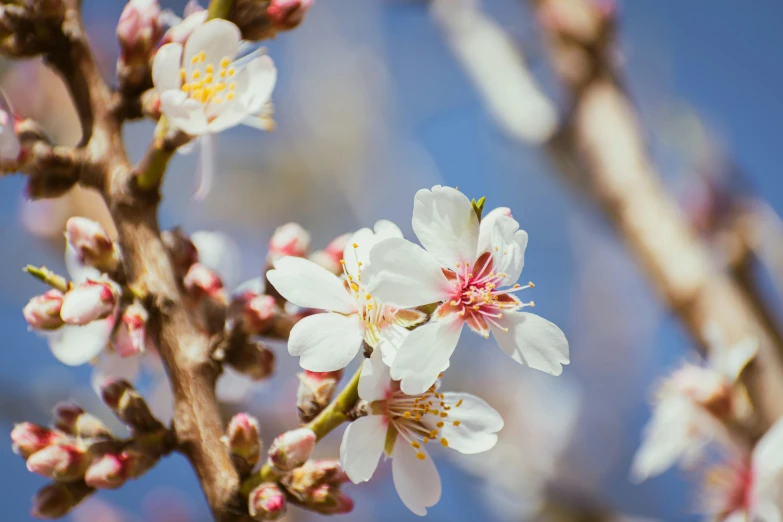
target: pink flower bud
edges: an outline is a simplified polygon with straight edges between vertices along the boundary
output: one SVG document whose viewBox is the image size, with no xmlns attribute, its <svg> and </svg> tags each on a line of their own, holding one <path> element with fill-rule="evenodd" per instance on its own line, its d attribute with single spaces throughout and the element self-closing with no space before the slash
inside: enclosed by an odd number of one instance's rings
<svg viewBox="0 0 783 522">
<path fill-rule="evenodd" d="M 148 317 L 148 313 L 140 302 L 134 301 L 131 305 L 126 308 L 122 315 L 114 340 L 114 345 L 117 352 L 121 357 L 127 357 L 142 354 L 145 350 L 146 324 Z"/>
<path fill-rule="evenodd" d="M 57 404 L 53 410 L 53 425 L 59 430 L 67 434 L 77 436 L 84 439 L 89 439 L 102 437 L 111 438 L 112 435 L 109 429 L 96 417 L 88 413 L 85 413 L 83 409 L 76 405 L 70 403 L 62 402 Z"/>
<path fill-rule="evenodd" d="M 23 422 L 15 425 L 11 433 L 12 447 L 14 452 L 26 459 L 35 453 L 53 444 L 63 443 L 66 439 L 63 435 L 43 427 L 27 422 Z"/>
<path fill-rule="evenodd" d="M 328 515 L 343 514 L 351 512 L 354 506 L 353 500 L 342 492 L 338 487 L 325 483 L 316 487 L 304 496 L 305 505 L 309 508 L 321 514 Z"/>
<path fill-rule="evenodd" d="M 238 457 L 235 461 L 239 460 L 242 468 L 246 471 L 250 471 L 260 459 L 261 446 L 261 442 L 259 438 L 259 428 L 258 421 L 254 418 L 245 413 L 239 413 L 232 418 L 226 430 L 226 436 L 224 440 L 227 445 L 232 456 Z"/>
<path fill-rule="evenodd" d="M 91 457 L 85 450 L 73 444 L 67 445 L 52 445 L 40 450 L 29 457 L 27 461 L 27 469 L 31 472 L 39 474 L 47 478 L 64 481 L 75 480 L 82 477 L 90 463 Z"/>
<path fill-rule="evenodd" d="M 160 22 L 160 6 L 157 0 L 129 0 L 122 13 L 117 26 L 117 35 L 120 42 L 122 54 L 127 57 L 131 55 L 137 56 L 148 60 L 152 50 L 162 35 L 162 26 Z"/>
<path fill-rule="evenodd" d="M 296 402 L 301 422 L 309 422 L 329 404 L 336 390 L 338 384 L 342 376 L 343 370 L 338 370 L 333 372 L 313 372 L 307 371 L 297 374 L 300 382 L 297 392 L 297 400 Z"/>
<path fill-rule="evenodd" d="M 315 1 L 312 0 L 272 0 L 267 10 L 267 12 L 273 25 L 279 30 L 289 30 L 298 26 L 302 21 L 305 15 Z"/>
<path fill-rule="evenodd" d="M 73 482 L 71 483 L 56 483 L 50 484 L 39 490 L 33 500 L 32 516 L 43 519 L 53 519 L 62 517 L 77 505 L 93 491 L 90 488 L 79 482 Z"/>
<path fill-rule="evenodd" d="M 60 315 L 64 296 L 60 291 L 52 289 L 44 294 L 31 299 L 23 310 L 23 315 L 30 326 L 35 329 L 42 330 L 53 330 L 61 327 L 64 323 Z"/>
<path fill-rule="evenodd" d="M 71 247 L 76 251 L 78 260 L 85 265 L 97 268 L 103 272 L 109 273 L 115 271 L 120 262 L 119 253 L 114 243 L 105 230 L 98 222 L 82 217 L 71 217 L 66 224 L 66 239 Z"/>
<path fill-rule="evenodd" d="M 220 278 L 216 273 L 200 263 L 195 263 L 189 269 L 183 280 L 184 287 L 193 298 L 212 297 L 222 296 L 223 292 L 223 284 Z"/>
<path fill-rule="evenodd" d="M 90 465 L 86 472 L 84 477 L 86 484 L 92 487 L 100 489 L 116 489 L 123 485 L 127 479 L 127 467 L 124 460 L 121 455 L 109 454 L 105 454 Z"/>
<path fill-rule="evenodd" d="M 310 457 L 314 448 L 316 440 L 316 436 L 314 432 L 306 427 L 286 432 L 278 436 L 273 442 L 269 450 L 269 459 L 270 463 L 280 470 L 289 471 L 302 466 Z"/>
<path fill-rule="evenodd" d="M 325 268 L 335 274 L 341 274 L 343 271 L 342 262 L 344 249 L 353 234 L 344 234 L 332 240 L 325 249 L 313 253 L 309 259 Z"/>
<path fill-rule="evenodd" d="M 276 229 L 269 243 L 268 259 L 272 262 L 284 256 L 305 257 L 309 248 L 311 239 L 310 234 L 297 223 L 288 223 Z"/>
<path fill-rule="evenodd" d="M 250 495 L 248 501 L 248 507 L 250 515 L 254 520 L 263 521 L 272 521 L 277 520 L 285 514 L 286 510 L 286 502 L 284 494 L 276 484 L 266 483 L 258 486 Z"/>
<path fill-rule="evenodd" d="M 278 312 L 278 308 L 275 299 L 268 295 L 263 294 L 254 297 L 246 302 L 243 311 L 243 326 L 246 332 L 251 335 L 260 335 L 268 329 Z"/>
<path fill-rule="evenodd" d="M 108 317 L 114 311 L 119 295 L 119 289 L 113 282 L 104 279 L 99 281 L 89 280 L 70 290 L 64 297 L 61 309 L 61 317 L 65 323 L 75 325 L 84 325 L 90 322 Z"/>
</svg>

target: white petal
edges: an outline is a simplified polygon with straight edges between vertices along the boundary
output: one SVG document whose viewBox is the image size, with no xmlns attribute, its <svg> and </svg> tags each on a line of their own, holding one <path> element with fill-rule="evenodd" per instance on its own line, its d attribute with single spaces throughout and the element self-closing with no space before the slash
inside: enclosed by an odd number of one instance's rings
<svg viewBox="0 0 783 522">
<path fill-rule="evenodd" d="M 113 318 L 90 322 L 83 326 L 76 326 L 66 325 L 55 331 L 45 333 L 52 353 L 62 363 L 71 366 L 76 366 L 84 364 L 95 358 L 105 349 L 108 344 L 113 325 Z"/>
<path fill-rule="evenodd" d="M 290 333 L 288 348 L 290 355 L 300 356 L 300 366 L 309 371 L 321 372 L 334 371 L 344 368 L 353 360 L 360 348 L 363 338 L 362 327 L 359 318 L 355 315 L 349 317 L 333 313 L 319 313 L 300 320 L 293 328 Z"/>
<path fill-rule="evenodd" d="M 123 379 L 129 382 L 133 383 L 140 369 L 141 356 L 126 357 L 122 357 L 115 352 L 106 351 L 98 360 L 97 364 L 94 366 L 91 378 L 92 388 L 100 397 L 102 384 L 109 378 Z"/>
<path fill-rule="evenodd" d="M 381 329 L 380 340 L 376 349 L 381 353 L 383 361 L 387 366 L 391 367 L 398 352 L 401 345 L 411 332 L 405 328 L 396 324 L 388 324 Z"/>
<path fill-rule="evenodd" d="M 374 226 L 374 230 L 377 240 L 379 241 L 390 238 L 403 238 L 402 232 L 396 224 L 389 220 L 381 219 L 376 222 Z"/>
<path fill-rule="evenodd" d="M 781 522 L 783 519 L 783 514 L 781 514 L 780 507 L 778 507 L 779 499 L 773 496 L 772 498 L 760 500 L 757 501 L 757 505 L 755 505 L 746 519 L 736 519 L 739 520 L 747 520 L 751 522 Z M 730 522 L 730 518 L 728 518 L 723 522 Z"/>
<path fill-rule="evenodd" d="M 202 66 L 212 64 L 216 69 L 223 58 L 233 61 L 239 49 L 240 31 L 233 23 L 220 19 L 213 19 L 197 27 L 190 36 L 185 44 L 183 63 L 186 68 L 192 67 L 192 58 L 203 50 L 206 56 Z"/>
<path fill-rule="evenodd" d="M 721 518 L 722 522 L 767 522 L 765 521 L 758 521 L 750 517 L 747 511 L 743 510 L 735 510 L 722 519 Z"/>
<path fill-rule="evenodd" d="M 382 416 L 370 415 L 358 419 L 348 425 L 344 433 L 340 447 L 340 459 L 342 467 L 353 483 L 360 483 L 370 480 L 377 466 L 384 447 L 387 430 L 387 426 Z"/>
<path fill-rule="evenodd" d="M 348 314 L 356 311 L 356 305 L 354 300 L 346 289 L 344 283 L 340 278 L 314 262 L 302 258 L 287 256 L 275 261 L 275 269 L 266 272 L 268 280 L 283 297 L 292 303 L 301 307 L 328 310 Z"/>
<path fill-rule="evenodd" d="M 228 288 L 232 288 L 238 284 L 241 271 L 241 252 L 235 241 L 225 234 L 212 231 L 197 231 L 189 237 L 197 249 L 199 262 L 219 275 L 224 284 Z"/>
<path fill-rule="evenodd" d="M 383 362 L 380 351 L 376 348 L 373 352 L 370 358 L 364 360 L 360 376 L 358 388 L 359 397 L 364 400 L 370 402 L 385 398 L 386 391 L 390 389 L 390 380 L 389 367 Z"/>
<path fill-rule="evenodd" d="M 183 49 L 182 45 L 175 43 L 169 43 L 161 47 L 157 52 L 154 59 L 152 69 L 152 77 L 155 88 L 159 94 L 169 90 L 179 90 L 181 86 L 181 77 L 180 72 Z"/>
<path fill-rule="evenodd" d="M 101 278 L 101 272 L 97 268 L 85 265 L 79 258 L 79 255 L 77 251 L 70 243 L 66 242 L 65 259 L 66 268 L 73 283 L 78 284 L 90 279 L 96 280 Z"/>
<path fill-rule="evenodd" d="M 400 238 L 392 238 L 379 242 L 370 250 L 370 264 L 363 273 L 365 288 L 374 296 L 383 302 L 405 308 L 409 308 L 442 301 L 449 298 L 453 287 L 444 274 L 438 262 L 419 246 Z"/>
<path fill-rule="evenodd" d="M 783 419 L 780 419 L 768 430 L 755 446 L 752 457 L 752 465 L 755 478 L 754 489 L 761 491 L 767 491 L 772 490 L 779 491 L 783 488 L 775 487 L 776 484 L 781 484 L 781 477 L 783 473 Z"/>
<path fill-rule="evenodd" d="M 502 216 L 507 216 L 511 217 L 511 212 L 509 208 L 505 207 L 498 207 L 483 216 L 480 222 L 479 231 L 479 235 L 477 251 L 479 254 L 483 252 L 490 251 L 492 235 L 492 231 L 498 218 Z"/>
<path fill-rule="evenodd" d="M 451 406 L 446 419 L 427 414 L 425 423 L 433 429 L 436 422 L 445 421 L 444 425 L 440 430 L 441 436 L 446 438 L 448 442 L 448 447 L 465 454 L 473 454 L 486 451 L 494 447 L 497 441 L 497 432 L 503 428 L 504 422 L 499 413 L 482 399 L 466 393 L 445 393 L 444 402 Z M 458 408 L 454 405 L 461 400 L 462 402 Z M 454 426 L 454 421 L 459 421 L 459 426 Z"/>
<path fill-rule="evenodd" d="M 413 330 L 406 338 L 400 347 L 391 370 L 392 379 L 400 380 L 401 390 L 408 395 L 418 395 L 423 393 L 435 383 L 440 372 L 446 367 L 459 339 L 462 326 L 460 321 L 432 321 Z"/>
<path fill-rule="evenodd" d="M 711 366 L 733 381 L 736 381 L 742 371 L 750 361 L 754 359 L 757 353 L 759 342 L 757 337 L 748 337 L 733 345 L 728 345 L 721 343 L 712 345 L 709 358 Z"/>
<path fill-rule="evenodd" d="M 562 371 L 562 365 L 569 364 L 569 350 L 568 343 L 562 331 L 554 324 L 534 314 L 510 312 L 505 314 L 498 322 L 509 329 L 507 333 L 492 324 L 491 329 L 494 336 L 500 347 L 516 361 L 538 370 L 554 375 L 560 375 Z"/>
<path fill-rule="evenodd" d="M 416 455 L 417 451 L 399 436 L 393 449 L 392 468 L 393 480 L 395 488 L 403 503 L 416 515 L 423 516 L 427 515 L 427 508 L 434 506 L 441 498 L 441 484 L 440 477 L 432 459 L 423 448 L 419 449 L 425 456 L 424 460 L 418 459 Z"/>
<path fill-rule="evenodd" d="M 248 63 L 245 70 L 247 71 L 249 81 L 246 92 L 241 95 L 242 101 L 250 114 L 256 114 L 262 111 L 264 107 L 269 100 L 276 83 L 277 77 L 277 71 L 271 58 L 266 55 L 262 55 Z"/>
<path fill-rule="evenodd" d="M 200 138 L 200 150 L 199 181 L 196 191 L 193 196 L 194 200 L 199 201 L 203 200 L 210 192 L 215 175 L 216 165 L 216 148 L 215 137 L 207 133 Z"/>
<path fill-rule="evenodd" d="M 169 123 L 174 127 L 192 136 L 199 136 L 207 132 L 207 121 L 203 106 L 195 100 L 189 99 L 186 93 L 178 90 L 169 90 L 160 94 L 161 104 L 161 110 L 169 119 Z"/>
<path fill-rule="evenodd" d="M 247 117 L 250 113 L 245 103 L 242 98 L 242 93 L 247 92 L 249 81 L 247 70 L 240 70 L 233 80 L 236 86 L 236 97 L 232 100 L 226 100 L 222 103 L 218 104 L 210 103 L 207 107 L 207 114 L 212 118 L 208 126 L 210 133 L 218 133 L 238 125 Z"/>
<path fill-rule="evenodd" d="M 414 231 L 424 248 L 443 266 L 454 269 L 458 263 L 473 262 L 476 258 L 479 229 L 479 221 L 469 199 L 462 193 L 450 187 L 435 186 L 431 190 L 423 189 L 418 191 L 415 197 L 412 224 Z"/>
<path fill-rule="evenodd" d="M 374 229 L 367 228 L 363 228 L 353 234 L 347 242 L 343 252 L 343 258 L 347 272 L 355 278 L 359 275 L 358 264 L 360 261 L 365 268 L 370 261 L 369 256 L 370 250 L 378 243 L 386 239 L 393 238 L 403 238 L 402 233 L 397 225 L 387 220 L 380 220 L 375 223 Z"/>
<path fill-rule="evenodd" d="M 524 256 L 529 237 L 526 232 L 519 229 L 519 225 L 512 217 L 502 216 L 497 219 L 491 233 L 491 250 L 493 258 L 494 269 L 495 273 L 503 273 L 507 274 L 500 283 L 500 286 L 510 286 L 518 281 L 524 266 Z"/>
</svg>

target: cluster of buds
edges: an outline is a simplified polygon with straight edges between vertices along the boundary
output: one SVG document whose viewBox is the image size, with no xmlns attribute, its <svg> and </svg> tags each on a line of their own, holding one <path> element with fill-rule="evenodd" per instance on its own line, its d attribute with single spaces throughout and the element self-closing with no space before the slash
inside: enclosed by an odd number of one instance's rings
<svg viewBox="0 0 783 522">
<path fill-rule="evenodd" d="M 121 262 L 121 256 L 118 247 L 101 225 L 95 221 L 82 217 L 71 217 L 66 223 L 66 237 L 68 248 L 72 250 L 79 263 L 86 266 L 94 268 L 103 273 L 111 274 L 116 271 Z"/>
<path fill-rule="evenodd" d="M 40 518 L 56 518 L 64 515 L 96 489 L 116 489 L 130 479 L 138 477 L 150 469 L 167 450 L 168 435 L 163 425 L 149 414 L 149 409 L 132 388 L 112 382 L 103 387 L 104 400 L 138 437 L 120 441 L 99 419 L 73 404 L 61 403 L 54 408 L 51 428 L 25 422 L 16 425 L 10 435 L 14 451 L 25 459 L 28 470 L 55 481 L 39 491 L 34 501 L 33 514 Z"/>
<path fill-rule="evenodd" d="M 242 38 L 249 41 L 255 41 L 272 38 L 279 32 L 293 29 L 299 25 L 314 2 L 313 0 L 235 0 L 229 19 L 238 26 L 242 34 Z"/>
<path fill-rule="evenodd" d="M 344 514 L 350 512 L 353 508 L 353 500 L 341 491 L 341 486 L 350 480 L 343 470 L 338 460 L 311 460 L 293 471 L 283 479 L 283 485 L 293 499 L 299 504 L 304 506 L 313 511 L 326 515 Z"/>
<path fill-rule="evenodd" d="M 274 483 L 262 483 L 251 492 L 248 499 L 248 511 L 253 520 L 262 521 L 274 521 L 279 519 L 285 515 L 287 506 L 285 495 L 278 485 Z"/>
<path fill-rule="evenodd" d="M 285 256 L 300 257 L 305 257 L 309 251 L 311 239 L 311 234 L 300 225 L 292 222 L 278 227 L 273 234 L 269 242 L 267 260 L 269 265 L 273 265 L 275 261 Z"/>
<path fill-rule="evenodd" d="M 202 329 L 207 332 L 213 334 L 223 330 L 226 317 L 227 298 L 223 283 L 218 274 L 201 263 L 192 264 L 183 279 L 183 284 L 188 301 L 188 307 L 198 320 Z"/>
<path fill-rule="evenodd" d="M 160 19 L 161 9 L 157 0 L 129 0 L 124 9 L 119 20 L 116 31 L 121 50 L 117 65 L 117 74 L 122 86 L 141 86 L 149 72 L 149 64 L 157 45 L 163 34 L 163 27 Z"/>
<path fill-rule="evenodd" d="M 328 372 L 317 372 L 305 371 L 298 374 L 299 384 L 297 392 L 297 407 L 300 420 L 303 424 L 309 422 L 317 416 L 330 402 L 337 388 L 337 386 L 343 374 L 343 370 Z"/>
</svg>

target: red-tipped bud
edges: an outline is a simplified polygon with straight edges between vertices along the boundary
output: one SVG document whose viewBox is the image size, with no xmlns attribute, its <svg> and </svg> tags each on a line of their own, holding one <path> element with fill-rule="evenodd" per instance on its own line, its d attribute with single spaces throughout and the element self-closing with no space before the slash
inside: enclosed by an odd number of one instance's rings
<svg viewBox="0 0 783 522">
<path fill-rule="evenodd" d="M 114 340 L 114 346 L 118 353 L 122 357 L 127 357 L 140 354 L 145 351 L 146 325 L 149 315 L 147 311 L 139 301 L 134 301 L 131 305 L 126 308 L 122 315 Z"/>
<path fill-rule="evenodd" d="M 110 430 L 96 417 L 86 412 L 81 408 L 73 403 L 62 402 L 57 404 L 53 410 L 53 425 L 59 430 L 67 434 L 77 436 L 86 439 L 104 437 L 112 438 Z"/>
<path fill-rule="evenodd" d="M 35 329 L 42 330 L 53 330 L 61 327 L 64 323 L 60 315 L 64 296 L 60 291 L 52 289 L 44 294 L 31 299 L 23 310 L 24 317 L 30 326 Z"/>
<path fill-rule="evenodd" d="M 120 258 L 118 249 L 105 230 L 98 222 L 82 217 L 71 217 L 66 224 L 66 239 L 71 247 L 75 250 L 78 260 L 85 265 L 97 268 L 103 272 L 110 273 L 117 269 L 120 262 Z"/>
<path fill-rule="evenodd" d="M 273 24 L 277 29 L 282 31 L 292 29 L 298 26 L 303 20 L 305 15 L 314 3 L 314 0 L 272 0 L 267 10 L 267 12 Z"/>
<path fill-rule="evenodd" d="M 247 340 L 245 343 L 238 346 L 234 346 L 225 354 L 225 362 L 238 372 L 246 376 L 255 381 L 263 380 L 268 377 L 274 372 L 275 364 L 275 357 L 274 352 L 267 347 L 263 342 L 251 340 Z"/>
<path fill-rule="evenodd" d="M 67 440 L 65 436 L 41 426 L 27 422 L 23 422 L 15 425 L 11 433 L 12 447 L 14 452 L 26 459 L 35 453 L 54 444 L 64 443 Z"/>
<path fill-rule="evenodd" d="M 89 280 L 70 290 L 64 297 L 61 309 L 61 317 L 65 323 L 75 325 L 84 325 L 93 321 L 106 318 L 114 311 L 120 292 L 116 284 L 106 279 L 100 280 Z"/>
<path fill-rule="evenodd" d="M 296 223 L 288 223 L 276 229 L 269 243 L 268 259 L 271 263 L 282 257 L 288 256 L 301 257 L 306 256 L 309 249 L 311 238 L 309 233 L 300 225 Z"/>
<path fill-rule="evenodd" d="M 160 6 L 157 0 L 129 0 L 120 17 L 117 27 L 117 34 L 120 44 L 122 53 L 126 58 L 139 57 L 148 61 L 152 51 L 162 35 L 162 26 L 160 20 Z"/>
<path fill-rule="evenodd" d="M 90 488 L 81 482 L 74 482 L 72 483 L 56 483 L 50 484 L 39 490 L 33 500 L 32 516 L 42 519 L 54 519 L 62 517 L 75 507 L 93 491 Z"/>
<path fill-rule="evenodd" d="M 258 421 L 254 418 L 245 413 L 239 413 L 232 418 L 228 425 L 224 441 L 227 445 L 236 466 L 243 473 L 251 471 L 254 466 L 259 462 L 261 450 L 261 442 L 259 438 L 259 428 Z"/>
<path fill-rule="evenodd" d="M 314 432 L 306 427 L 286 432 L 278 436 L 273 442 L 269 450 L 269 460 L 272 465 L 281 470 L 286 471 L 290 471 L 303 465 L 310 457 L 314 448 L 316 440 L 316 436 Z"/>
<path fill-rule="evenodd" d="M 112 409 L 119 419 L 137 433 L 151 433 L 161 431 L 164 427 L 161 422 L 155 418 L 145 400 L 127 381 L 120 379 L 106 379 L 101 388 L 102 400 Z"/>
<path fill-rule="evenodd" d="M 322 484 L 307 493 L 304 497 L 305 504 L 308 508 L 321 514 L 328 515 L 343 514 L 351 512 L 354 506 L 353 500 L 342 492 L 339 487 L 327 484 Z"/>
<path fill-rule="evenodd" d="M 201 264 L 195 262 L 189 269 L 183 280 L 184 287 L 193 298 L 212 297 L 223 297 L 223 283 L 219 276 L 212 270 Z"/>
<path fill-rule="evenodd" d="M 315 372 L 305 371 L 297 375 L 300 381 L 297 393 L 297 404 L 300 420 L 304 423 L 308 422 L 321 412 L 330 402 L 342 377 L 343 369 L 331 372 Z"/>
<path fill-rule="evenodd" d="M 310 256 L 310 260 L 320 265 L 330 271 L 336 274 L 341 274 L 343 271 L 342 262 L 344 249 L 353 234 L 344 234 L 332 240 L 328 246 L 323 250 L 317 251 Z"/>
<path fill-rule="evenodd" d="M 83 449 L 73 443 L 68 445 L 52 445 L 40 450 L 29 457 L 27 461 L 27 469 L 32 472 L 54 480 L 66 481 L 75 480 L 83 476 L 91 459 L 91 455 Z"/>
<path fill-rule="evenodd" d="M 263 294 L 254 297 L 246 302 L 242 313 L 243 325 L 246 332 L 251 335 L 257 335 L 263 333 L 268 329 L 278 312 L 276 301 L 272 296 Z"/>
<path fill-rule="evenodd" d="M 285 514 L 286 510 L 286 502 L 284 494 L 276 484 L 266 483 L 258 486 L 249 496 L 248 505 L 249 513 L 254 520 L 261 521 L 272 521 L 277 520 Z"/>
<path fill-rule="evenodd" d="M 100 489 L 116 489 L 123 485 L 127 480 L 128 476 L 126 462 L 122 455 L 110 454 L 105 454 L 90 465 L 85 474 L 84 480 L 88 486 Z"/>
</svg>

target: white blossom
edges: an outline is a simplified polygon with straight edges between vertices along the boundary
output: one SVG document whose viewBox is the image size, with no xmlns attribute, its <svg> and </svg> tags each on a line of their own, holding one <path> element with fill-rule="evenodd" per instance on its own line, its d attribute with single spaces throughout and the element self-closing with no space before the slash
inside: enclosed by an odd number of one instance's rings
<svg viewBox="0 0 783 522">
<path fill-rule="evenodd" d="M 346 474 L 355 483 L 368 481 L 374 473 L 382 453 L 392 459 L 393 483 L 402 501 L 413 513 L 422 516 L 441 498 L 440 476 L 426 448 L 429 443 L 454 449 L 462 454 L 476 454 L 491 449 L 497 441 L 497 432 L 503 428 L 503 419 L 492 407 L 477 397 L 462 393 L 439 393 L 434 386 L 421 395 L 410 396 L 403 394 L 397 383 L 390 380 L 389 370 L 377 350 L 364 363 L 359 384 L 359 396 L 370 403 L 370 415 L 358 419 L 350 424 L 344 433 L 340 449 L 340 460 Z"/>
<path fill-rule="evenodd" d="M 452 188 L 436 186 L 429 190 L 419 190 L 414 200 L 413 229 L 426 250 L 402 238 L 392 238 L 378 243 L 371 251 L 365 277 L 368 292 L 384 302 L 400 307 L 413 307 L 435 303 L 440 304 L 431 322 L 412 331 L 403 342 L 390 370 L 392 377 L 401 381 L 403 391 L 413 394 L 422 393 L 434 383 L 438 374 L 446 368 L 459 339 L 463 324 L 486 338 L 491 332 L 502 349 L 517 362 L 558 376 L 569 360 L 567 339 L 559 328 L 543 318 L 520 310 L 534 303 L 522 303 L 513 293 L 530 287 L 516 284 L 523 267 L 527 235 L 505 209 L 496 209 L 480 222 L 470 202 L 465 195 Z"/>
</svg>

